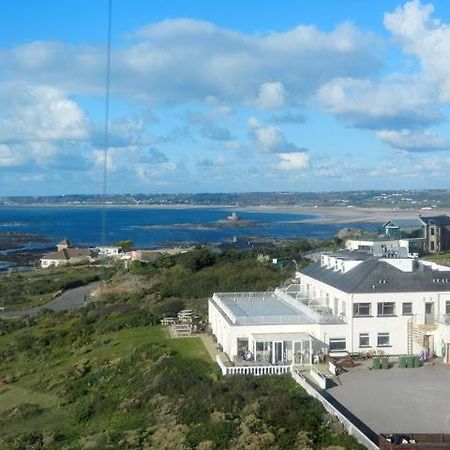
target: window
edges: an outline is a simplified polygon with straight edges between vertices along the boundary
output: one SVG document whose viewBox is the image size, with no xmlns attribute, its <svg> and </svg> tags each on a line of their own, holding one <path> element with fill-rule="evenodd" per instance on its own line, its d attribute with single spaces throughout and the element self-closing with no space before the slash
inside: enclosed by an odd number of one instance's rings
<svg viewBox="0 0 450 450">
<path fill-rule="evenodd" d="M 346 350 L 346 339 L 344 338 L 330 338 L 329 343 L 329 348 L 330 352 L 335 351 L 341 351 Z"/>
<path fill-rule="evenodd" d="M 370 347 L 369 336 L 369 334 L 367 333 L 360 333 L 359 336 L 359 347 Z"/>
<path fill-rule="evenodd" d="M 434 228 L 430 228 L 430 235 L 433 236 L 435 235 L 435 229 Z"/>
<path fill-rule="evenodd" d="M 330 306 L 329 294 L 327 292 L 326 295 L 326 306 Z"/>
<path fill-rule="evenodd" d="M 377 334 L 377 346 L 380 347 L 385 347 L 390 346 L 390 336 L 388 332 L 381 332 Z"/>
<path fill-rule="evenodd" d="M 369 317 L 371 314 L 371 304 L 369 303 L 355 303 L 353 307 L 353 315 L 356 317 Z"/>
<path fill-rule="evenodd" d="M 346 305 L 345 301 L 342 301 L 342 307 L 341 311 L 344 316 L 346 315 Z"/>
<path fill-rule="evenodd" d="M 402 305 L 402 315 L 411 315 L 413 314 L 412 309 L 412 303 L 410 302 L 404 302 Z"/>
<path fill-rule="evenodd" d="M 430 242 L 430 250 L 433 251 L 434 251 L 435 247 L 435 246 L 434 242 Z"/>
<path fill-rule="evenodd" d="M 395 314 L 395 303 L 393 302 L 379 302 L 378 305 L 378 316 L 394 316 Z"/>
<path fill-rule="evenodd" d="M 446 314 L 450 314 L 450 300 L 447 300 L 446 303 L 445 310 Z"/>
</svg>

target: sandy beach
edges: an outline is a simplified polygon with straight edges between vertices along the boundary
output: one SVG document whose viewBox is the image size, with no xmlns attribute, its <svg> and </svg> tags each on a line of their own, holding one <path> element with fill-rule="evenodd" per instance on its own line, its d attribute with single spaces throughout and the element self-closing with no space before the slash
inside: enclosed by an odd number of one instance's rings
<svg viewBox="0 0 450 450">
<path fill-rule="evenodd" d="M 433 208 L 432 210 L 412 209 L 369 208 L 355 207 L 303 207 L 299 206 L 285 207 L 261 206 L 259 207 L 251 207 L 240 209 L 243 210 L 258 212 L 276 212 L 293 213 L 316 216 L 314 218 L 298 221 L 304 223 L 332 224 L 361 222 L 359 223 L 384 223 L 391 219 L 410 218 L 415 218 L 420 216 L 433 216 L 445 214 L 446 215 L 450 213 L 448 209 L 441 209 Z"/>
</svg>

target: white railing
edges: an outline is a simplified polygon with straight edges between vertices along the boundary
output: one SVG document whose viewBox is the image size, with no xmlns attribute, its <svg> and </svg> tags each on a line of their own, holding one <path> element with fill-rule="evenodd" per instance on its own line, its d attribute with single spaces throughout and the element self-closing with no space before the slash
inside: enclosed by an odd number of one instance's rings
<svg viewBox="0 0 450 450">
<path fill-rule="evenodd" d="M 311 396 L 321 402 L 327 412 L 335 417 L 339 420 L 350 435 L 354 436 L 357 441 L 368 449 L 371 450 L 378 450 L 379 448 L 374 442 L 349 419 L 334 406 L 306 381 L 305 377 L 295 368 L 291 373 L 291 375 L 296 382 Z"/>
<path fill-rule="evenodd" d="M 328 385 L 328 380 L 326 376 L 325 376 L 320 372 L 314 368 L 311 368 L 309 373 L 311 377 L 314 381 L 320 388 L 324 390 L 327 389 Z"/>
<path fill-rule="evenodd" d="M 271 375 L 279 375 L 291 372 L 292 366 L 288 365 L 270 366 L 226 366 L 223 362 L 219 355 L 216 355 L 216 360 L 221 370 L 223 375 L 252 375 L 256 376 Z"/>
<path fill-rule="evenodd" d="M 312 318 L 309 322 L 305 317 L 297 315 L 280 315 L 276 316 L 269 316 L 237 317 L 237 318 L 235 323 L 241 325 L 261 325 L 284 324 L 300 324 L 317 323 Z"/>
<path fill-rule="evenodd" d="M 342 317 L 331 314 L 320 313 L 314 310 L 303 301 L 307 299 L 307 297 L 304 297 L 300 300 L 285 292 L 281 289 L 277 288 L 275 290 L 275 294 L 284 301 L 308 316 L 317 323 L 345 323 L 344 317 Z"/>
</svg>

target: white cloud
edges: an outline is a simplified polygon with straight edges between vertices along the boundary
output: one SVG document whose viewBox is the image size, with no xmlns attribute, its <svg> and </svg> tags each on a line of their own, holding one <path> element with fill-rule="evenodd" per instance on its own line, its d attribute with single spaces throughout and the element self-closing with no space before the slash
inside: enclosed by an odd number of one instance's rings
<svg viewBox="0 0 450 450">
<path fill-rule="evenodd" d="M 22 164 L 23 160 L 23 155 L 16 151 L 8 145 L 0 145 L 0 167 L 9 167 L 18 166 Z"/>
<path fill-rule="evenodd" d="M 262 105 L 281 105 L 282 94 L 284 90 L 292 94 L 286 100 L 292 103 L 304 102 L 322 83 L 339 76 L 359 77 L 373 73 L 379 64 L 373 50 L 374 38 L 369 34 L 365 34 L 348 24 L 341 25 L 329 32 L 323 32 L 312 26 L 299 26 L 289 31 L 263 34 L 249 34 L 220 27 L 210 23 L 188 19 L 175 19 L 149 25 L 141 29 L 119 48 L 112 50 L 111 93 L 147 103 L 177 103 L 214 97 L 220 101 L 226 100 L 237 103 L 258 95 L 258 91 L 262 86 Z M 104 90 L 104 48 L 68 45 L 52 42 L 32 42 L 0 52 L 0 74 L 28 82 L 47 83 L 71 93 L 103 95 Z M 276 83 L 263 84 L 275 79 Z"/>
<path fill-rule="evenodd" d="M 368 80 L 344 79 L 340 78 L 332 81 L 321 87 L 318 92 L 318 97 L 322 104 L 332 113 L 340 117 L 357 127 L 373 129 L 382 128 L 399 128 L 424 126 L 444 120 L 444 116 L 438 109 L 431 89 L 416 77 L 394 77 L 380 82 L 376 82 Z"/>
<path fill-rule="evenodd" d="M 309 154 L 302 152 L 297 152 L 295 153 L 278 153 L 277 156 L 279 160 L 277 167 L 283 170 L 302 170 L 308 168 L 309 164 Z"/>
<path fill-rule="evenodd" d="M 17 141 L 36 141 L 79 140 L 86 139 L 88 133 L 87 120 L 81 108 L 73 101 L 69 99 L 56 89 L 50 87 L 25 84 L 4 83 L 0 84 L 0 100 L 2 107 L 2 112 L 0 116 L 0 142 Z"/>
<path fill-rule="evenodd" d="M 450 150 L 450 140 L 444 138 L 429 130 L 416 132 L 406 129 L 402 130 L 380 130 L 376 132 L 377 136 L 395 148 L 412 152 L 426 152 L 433 151 Z"/>
<path fill-rule="evenodd" d="M 450 102 L 450 25 L 433 18 L 432 14 L 435 8 L 430 4 L 422 4 L 419 0 L 414 0 L 398 8 L 394 12 L 385 14 L 384 23 L 386 27 L 403 47 L 406 53 L 414 55 L 419 59 L 425 79 L 438 87 L 440 99 L 446 103 Z"/>
<path fill-rule="evenodd" d="M 275 109 L 283 107 L 285 104 L 285 100 L 286 90 L 281 82 L 268 82 L 261 84 L 258 97 L 256 101 L 257 106 L 262 109 Z"/>
<path fill-rule="evenodd" d="M 306 152 L 307 149 L 299 147 L 292 143 L 287 141 L 283 132 L 277 127 L 272 125 L 264 126 L 254 117 L 249 117 L 248 123 L 254 144 L 258 149 L 266 152 L 283 153 L 293 153 Z"/>
</svg>

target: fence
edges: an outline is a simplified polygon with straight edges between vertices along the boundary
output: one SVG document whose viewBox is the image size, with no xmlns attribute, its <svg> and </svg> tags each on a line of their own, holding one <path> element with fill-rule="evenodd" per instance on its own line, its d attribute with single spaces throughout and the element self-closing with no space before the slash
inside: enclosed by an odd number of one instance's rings
<svg viewBox="0 0 450 450">
<path fill-rule="evenodd" d="M 256 376 L 269 375 L 279 375 L 291 372 L 291 366 L 289 365 L 269 366 L 271 365 L 263 366 L 226 366 L 223 362 L 219 355 L 216 355 L 216 360 L 218 364 L 221 369 L 223 375 L 252 375 Z"/>
<path fill-rule="evenodd" d="M 301 373 L 295 368 L 291 373 L 293 378 L 308 394 L 321 402 L 327 412 L 337 418 L 341 423 L 349 434 L 353 436 L 358 442 L 366 447 L 370 450 L 379 450 L 379 447 L 368 437 L 366 433 L 362 431 L 359 427 L 355 425 L 355 419 L 353 422 L 334 406 L 334 405 L 312 386 L 307 381 Z M 373 435 L 373 439 L 377 437 L 371 430 L 367 430 Z"/>
</svg>

